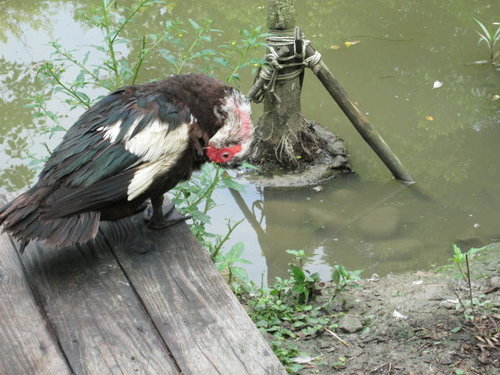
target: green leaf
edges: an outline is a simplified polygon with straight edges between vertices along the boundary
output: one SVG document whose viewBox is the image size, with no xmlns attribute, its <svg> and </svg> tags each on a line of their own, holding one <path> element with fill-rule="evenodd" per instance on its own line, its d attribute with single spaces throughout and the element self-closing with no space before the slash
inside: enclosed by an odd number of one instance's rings
<svg viewBox="0 0 500 375">
<path fill-rule="evenodd" d="M 291 269 L 291 270 L 296 282 L 303 283 L 305 280 L 305 274 L 299 267 L 295 266 L 294 265 Z"/>
<path fill-rule="evenodd" d="M 487 29 L 485 25 L 478 20 L 474 18 L 474 19 L 476 22 L 480 27 L 484 34 L 484 35 L 478 32 L 477 32 L 487 43 L 491 43 L 492 41 L 492 37 L 489 30 Z"/>
<path fill-rule="evenodd" d="M 175 66 L 177 65 L 177 59 L 169 50 L 165 49 L 160 49 L 159 52 L 160 54 L 166 61 Z"/>
<path fill-rule="evenodd" d="M 232 247 L 228 253 L 227 255 L 231 257 L 233 259 L 238 258 L 243 254 L 244 248 L 244 244 L 243 242 L 239 242 L 232 246 Z"/>
<path fill-rule="evenodd" d="M 222 57 L 216 57 L 212 60 L 216 63 L 226 68 L 229 68 L 230 66 L 230 65 L 227 59 Z"/>
<path fill-rule="evenodd" d="M 75 93 L 84 101 L 88 103 L 90 102 L 90 99 L 84 92 L 78 91 Z"/>
<path fill-rule="evenodd" d="M 232 189 L 239 192 L 244 192 L 245 188 L 243 185 L 237 182 L 230 177 L 222 177 L 222 182 L 225 187 Z"/>
<path fill-rule="evenodd" d="M 191 25 L 192 26 L 194 30 L 200 30 L 201 28 L 201 26 L 192 19 L 190 17 L 188 20 Z"/>
<path fill-rule="evenodd" d="M 198 220 L 206 224 L 210 224 L 211 221 L 210 216 L 200 211 L 196 210 L 197 211 L 190 211 L 190 213 L 193 218 L 193 219 Z"/>
<path fill-rule="evenodd" d="M 85 66 L 88 60 L 90 53 L 90 51 L 87 51 L 84 56 L 83 60 L 82 61 L 82 65 L 84 65 Z"/>
<path fill-rule="evenodd" d="M 286 250 L 286 253 L 293 255 L 297 258 L 303 258 L 305 257 L 305 253 L 304 250 Z"/>
<path fill-rule="evenodd" d="M 248 280 L 248 275 L 247 271 L 240 267 L 232 267 L 231 270 L 232 274 L 238 278 L 242 280 Z"/>
<path fill-rule="evenodd" d="M 212 42 L 212 39 L 210 35 L 206 34 L 203 35 L 202 36 L 201 34 L 200 39 L 208 43 Z"/>
</svg>

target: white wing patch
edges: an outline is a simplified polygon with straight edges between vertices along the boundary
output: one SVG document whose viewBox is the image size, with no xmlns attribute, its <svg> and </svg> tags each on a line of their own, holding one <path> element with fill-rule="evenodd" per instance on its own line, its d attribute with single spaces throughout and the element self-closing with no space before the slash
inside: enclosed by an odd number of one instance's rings
<svg viewBox="0 0 500 375">
<path fill-rule="evenodd" d="M 177 144 L 185 133 L 187 134 L 187 129 L 180 130 L 181 126 L 169 132 L 169 125 L 158 120 L 156 120 L 151 123 L 143 130 L 131 138 L 127 137 L 124 145 L 127 150 L 128 151 L 140 157 L 141 161 L 154 161 L 158 159 L 165 153 L 169 153 L 177 147 Z"/>
<path fill-rule="evenodd" d="M 103 137 L 107 139 L 112 143 L 115 143 L 118 136 L 121 130 L 122 121 L 118 121 L 113 124 L 108 126 L 101 126 L 96 130 L 103 132 Z M 131 124 L 129 129 L 123 138 L 125 141 L 129 139 L 131 135 L 142 118 L 142 116 L 140 116 Z M 164 124 L 168 128 L 168 124 Z"/>
<path fill-rule="evenodd" d="M 103 132 L 103 137 L 107 139 L 112 143 L 114 143 L 120 131 L 120 129 L 121 121 L 119 121 L 115 123 L 106 127 L 102 126 L 96 129 L 99 131 Z M 134 121 L 134 128 L 136 124 Z"/>
<path fill-rule="evenodd" d="M 135 174 L 127 190 L 128 200 L 129 202 L 146 191 L 157 176 L 168 172 L 176 162 L 186 148 L 189 141 L 189 124 L 185 123 L 178 126 L 169 132 L 165 123 L 157 123 L 155 122 L 139 133 L 125 143 L 125 149 L 141 157 L 139 162 L 145 162 Z"/>
<path fill-rule="evenodd" d="M 132 200 L 146 191 L 152 183 L 156 176 L 166 173 L 176 162 L 186 148 L 189 141 L 189 127 L 196 119 L 191 115 L 191 123 L 184 123 L 171 130 L 168 123 L 155 120 L 148 124 L 143 130 L 131 137 L 136 127 L 143 117 L 139 116 L 130 126 L 123 138 L 123 144 L 126 150 L 138 156 L 139 160 L 134 165 L 141 165 L 131 181 L 127 191 L 128 201 Z M 96 130 L 103 132 L 103 136 L 114 144 L 121 130 L 121 120 L 109 126 L 100 127 Z"/>
</svg>

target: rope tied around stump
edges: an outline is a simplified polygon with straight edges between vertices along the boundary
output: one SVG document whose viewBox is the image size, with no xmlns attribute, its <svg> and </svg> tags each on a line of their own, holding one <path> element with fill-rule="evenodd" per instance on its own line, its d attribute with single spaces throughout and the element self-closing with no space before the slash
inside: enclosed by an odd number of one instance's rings
<svg viewBox="0 0 500 375">
<path fill-rule="evenodd" d="M 254 94 L 253 100 L 257 103 L 262 102 L 265 91 L 269 92 L 279 102 L 281 102 L 280 98 L 275 94 L 274 88 L 277 81 L 282 81 L 294 79 L 304 72 L 305 67 L 312 68 L 321 61 L 321 54 L 317 51 L 311 56 L 306 58 L 306 47 L 310 44 L 310 40 L 304 39 L 301 29 L 297 27 L 295 29 L 278 32 L 266 38 L 268 46 L 268 52 L 265 57 L 265 64 L 260 69 L 255 79 L 262 78 L 267 82 Z M 285 47 L 290 51 L 294 53 L 288 53 L 284 56 L 280 56 L 279 50 Z M 292 68 L 296 68 L 284 74 L 283 71 Z"/>
</svg>

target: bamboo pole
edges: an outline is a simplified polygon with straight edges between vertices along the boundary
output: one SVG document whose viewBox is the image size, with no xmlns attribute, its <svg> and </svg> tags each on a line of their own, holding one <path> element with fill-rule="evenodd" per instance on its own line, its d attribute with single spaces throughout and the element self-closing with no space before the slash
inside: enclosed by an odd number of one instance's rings
<svg viewBox="0 0 500 375">
<path fill-rule="evenodd" d="M 373 126 L 369 122 L 365 115 L 364 116 L 347 95 L 345 91 L 338 81 L 333 75 L 324 62 L 321 60 L 311 68 L 315 74 L 342 110 L 346 115 L 363 138 L 370 146 L 393 174 L 396 179 L 406 184 L 411 184 L 415 183 L 412 177 L 395 154 Z M 307 44 L 306 51 L 306 58 L 314 55 L 317 51 L 311 46 Z"/>
</svg>

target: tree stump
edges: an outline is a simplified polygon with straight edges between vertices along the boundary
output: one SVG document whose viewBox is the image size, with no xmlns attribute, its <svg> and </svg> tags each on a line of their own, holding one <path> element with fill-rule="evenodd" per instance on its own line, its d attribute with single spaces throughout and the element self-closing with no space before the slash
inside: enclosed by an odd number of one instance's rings
<svg viewBox="0 0 500 375">
<path fill-rule="evenodd" d="M 269 40 L 268 56 L 276 55 L 274 71 L 269 83 L 263 93 L 264 113 L 256 124 L 255 138 L 250 159 L 252 163 L 259 165 L 270 178 L 259 179 L 259 183 L 265 186 L 299 186 L 315 184 L 340 173 L 350 172 L 347 152 L 343 141 L 322 127 L 317 122 L 306 119 L 302 114 L 300 98 L 304 73 L 304 63 L 305 49 L 304 45 L 292 40 L 296 37 L 294 0 L 268 0 L 268 26 L 270 35 Z"/>
</svg>

